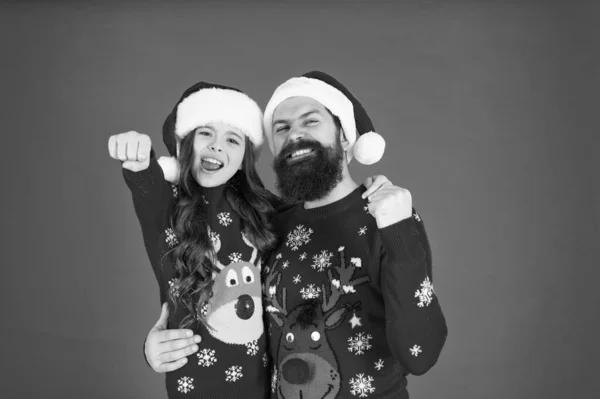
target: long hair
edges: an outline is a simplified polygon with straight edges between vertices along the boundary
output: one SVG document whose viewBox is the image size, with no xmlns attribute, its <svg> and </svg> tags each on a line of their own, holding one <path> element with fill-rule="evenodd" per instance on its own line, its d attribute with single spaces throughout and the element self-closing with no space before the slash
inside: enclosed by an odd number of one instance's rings
<svg viewBox="0 0 600 399">
<path fill-rule="evenodd" d="M 212 274 L 215 269 L 216 256 L 208 232 L 208 220 L 207 209 L 202 196 L 202 190 L 192 174 L 194 157 L 193 144 L 194 133 L 190 133 L 181 142 L 179 161 L 181 167 L 180 172 L 179 199 L 175 202 L 170 212 L 170 225 L 179 241 L 178 245 L 168 253 L 176 271 L 177 281 L 168 293 L 170 307 L 174 314 L 180 307 L 186 314 L 181 320 L 179 328 L 196 328 L 199 322 L 208 327 L 202 307 L 210 299 L 213 282 Z M 273 205 L 277 198 L 265 188 L 256 171 L 254 146 L 246 136 L 243 165 L 226 184 L 224 196 L 241 221 L 242 231 L 264 259 L 276 242 L 276 237 L 269 222 L 275 211 Z"/>
</svg>

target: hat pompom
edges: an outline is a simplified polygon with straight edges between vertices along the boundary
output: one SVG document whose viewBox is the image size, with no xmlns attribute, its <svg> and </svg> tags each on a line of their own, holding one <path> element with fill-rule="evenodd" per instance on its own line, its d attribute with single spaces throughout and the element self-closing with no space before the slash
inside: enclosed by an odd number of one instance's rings
<svg viewBox="0 0 600 399">
<path fill-rule="evenodd" d="M 383 156 L 385 148 L 385 141 L 381 135 L 375 132 L 371 131 L 360 135 L 354 146 L 353 150 L 354 156 L 359 163 L 366 165 L 370 165 L 379 161 Z"/>
<path fill-rule="evenodd" d="M 169 157 L 161 156 L 157 161 L 163 172 L 165 180 L 171 183 L 176 183 L 179 181 L 180 167 L 179 163 L 175 157 Z"/>
</svg>

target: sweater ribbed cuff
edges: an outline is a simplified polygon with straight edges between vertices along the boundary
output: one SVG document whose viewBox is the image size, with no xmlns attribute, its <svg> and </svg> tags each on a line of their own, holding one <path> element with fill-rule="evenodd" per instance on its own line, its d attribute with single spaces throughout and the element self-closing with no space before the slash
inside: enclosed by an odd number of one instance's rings
<svg viewBox="0 0 600 399">
<path fill-rule="evenodd" d="M 157 182 L 153 180 L 164 179 L 164 175 L 155 155 L 154 150 L 152 150 L 151 153 L 150 162 L 148 168 L 137 172 L 135 172 L 125 168 L 122 168 L 123 176 L 127 182 L 136 183 L 151 181 L 155 184 Z"/>
<path fill-rule="evenodd" d="M 400 262 L 404 262 L 425 255 L 422 244 L 420 245 L 422 237 L 419 233 L 417 222 L 414 215 L 413 216 L 379 230 L 382 238 L 383 244 L 387 252 L 395 259 Z"/>
</svg>

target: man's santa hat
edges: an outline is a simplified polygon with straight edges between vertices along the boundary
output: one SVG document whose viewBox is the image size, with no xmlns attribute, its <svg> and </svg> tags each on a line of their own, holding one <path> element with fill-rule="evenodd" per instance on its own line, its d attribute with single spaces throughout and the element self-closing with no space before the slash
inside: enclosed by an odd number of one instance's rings
<svg viewBox="0 0 600 399">
<path fill-rule="evenodd" d="M 317 101 L 327 108 L 332 114 L 339 118 L 345 137 L 351 143 L 347 153 L 348 162 L 354 157 L 359 163 L 368 165 L 376 163 L 382 158 L 385 148 L 385 141 L 381 135 L 375 132 L 372 122 L 365 110 L 357 99 L 338 81 L 325 73 L 317 71 L 312 71 L 301 76 L 292 78 L 280 85 L 275 91 L 265 109 L 263 119 L 265 132 L 270 150 L 274 154 L 272 125 L 274 110 L 285 100 L 292 97 L 308 97 Z"/>
</svg>

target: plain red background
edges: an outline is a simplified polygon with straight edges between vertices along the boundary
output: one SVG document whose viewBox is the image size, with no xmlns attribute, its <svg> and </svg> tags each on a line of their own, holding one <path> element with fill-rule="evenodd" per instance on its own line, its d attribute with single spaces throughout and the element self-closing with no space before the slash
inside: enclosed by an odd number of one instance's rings
<svg viewBox="0 0 600 399">
<path fill-rule="evenodd" d="M 108 157 L 107 139 L 112 134 L 133 129 L 150 134 L 160 156 L 166 153 L 160 139 L 161 122 L 185 88 L 200 80 L 240 87 L 264 106 L 274 88 L 288 78 L 318 68 L 339 78 L 360 99 L 387 142 L 386 156 L 371 168 L 352 163 L 351 171 L 358 181 L 380 172 L 413 192 L 415 205 L 426 222 L 433 250 L 435 286 L 448 321 L 449 337 L 438 364 L 425 376 L 408 378 L 412 398 L 541 398 L 592 397 L 599 353 L 597 297 L 599 220 L 598 159 L 598 9 L 570 2 L 559 5 L 488 2 L 419 2 L 396 5 L 379 1 L 317 2 L 226 2 L 198 5 L 191 2 L 114 2 L 2 5 L 0 9 L 2 149 L 2 289 L 2 398 L 166 398 L 162 377 L 149 370 L 142 357 L 142 341 L 160 313 L 157 287 L 143 248 L 141 234 L 118 163 Z M 268 187 L 274 187 L 269 154 L 265 153 L 258 168 Z"/>
</svg>

